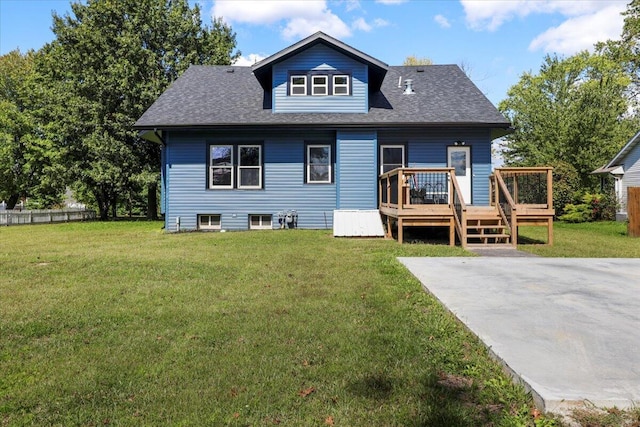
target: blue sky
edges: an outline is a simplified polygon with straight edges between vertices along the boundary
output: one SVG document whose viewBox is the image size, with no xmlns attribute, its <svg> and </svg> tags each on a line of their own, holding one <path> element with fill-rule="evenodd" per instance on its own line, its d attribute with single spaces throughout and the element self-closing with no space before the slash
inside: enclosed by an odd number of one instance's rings
<svg viewBox="0 0 640 427">
<path fill-rule="evenodd" d="M 619 14 L 626 9 L 627 0 L 409 0 L 217 0 L 200 2 L 206 22 L 210 23 L 209 16 L 219 16 L 229 23 L 237 34 L 237 47 L 242 53 L 241 64 L 247 65 L 272 54 L 316 31 L 320 30 L 390 65 L 400 65 L 408 55 L 427 57 L 437 64 L 463 64 L 473 80 L 495 105 L 506 97 L 509 87 L 517 83 L 521 73 L 538 70 L 546 54 L 570 55 L 584 49 L 591 49 L 594 42 L 619 38 L 624 18 Z M 51 31 L 52 10 L 62 15 L 70 12 L 69 1 L 45 0 L 0 0 L 0 55 L 17 48 L 23 51 L 40 48 L 55 37 Z"/>
</svg>

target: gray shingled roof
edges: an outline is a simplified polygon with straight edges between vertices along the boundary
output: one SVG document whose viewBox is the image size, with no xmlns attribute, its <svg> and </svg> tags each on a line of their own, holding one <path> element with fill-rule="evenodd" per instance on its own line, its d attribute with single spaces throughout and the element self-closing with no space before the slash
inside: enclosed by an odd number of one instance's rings
<svg viewBox="0 0 640 427">
<path fill-rule="evenodd" d="M 370 95 L 370 109 L 368 113 L 274 113 L 270 108 L 271 101 L 252 72 L 251 67 L 229 66 L 192 66 L 164 92 L 133 126 L 138 129 L 198 128 L 236 126 L 288 126 L 345 127 L 374 126 L 378 127 L 419 126 L 484 126 L 494 128 L 507 128 L 511 125 L 456 65 L 431 65 L 427 66 L 390 66 L 379 91 Z M 397 88 L 400 76 L 404 80 L 413 79 L 414 95 L 403 95 L 403 88 Z"/>
</svg>

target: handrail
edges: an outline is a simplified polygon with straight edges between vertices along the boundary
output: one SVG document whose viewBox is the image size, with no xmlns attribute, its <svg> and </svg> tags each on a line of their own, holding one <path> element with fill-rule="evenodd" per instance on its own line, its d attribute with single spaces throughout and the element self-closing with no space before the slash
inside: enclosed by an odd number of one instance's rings
<svg viewBox="0 0 640 427">
<path fill-rule="evenodd" d="M 455 223 L 455 227 L 459 237 L 462 246 L 465 247 L 467 242 L 466 233 L 466 225 L 466 219 L 467 207 L 461 195 L 461 191 L 455 175 L 455 170 L 452 170 L 450 175 L 451 181 L 453 210 Z"/>
<path fill-rule="evenodd" d="M 516 205 L 504 181 L 500 170 L 495 170 L 492 176 L 497 185 L 496 192 L 496 205 L 503 219 L 510 230 L 511 243 L 515 246 L 517 245 L 517 216 L 515 215 L 516 209 Z M 506 204 L 509 206 L 509 212 L 507 213 L 501 203 L 501 196 L 504 196 Z"/>
</svg>

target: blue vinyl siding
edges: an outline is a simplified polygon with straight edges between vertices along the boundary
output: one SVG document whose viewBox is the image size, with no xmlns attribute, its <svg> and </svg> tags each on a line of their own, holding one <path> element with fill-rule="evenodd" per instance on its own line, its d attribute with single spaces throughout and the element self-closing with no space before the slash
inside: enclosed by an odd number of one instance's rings
<svg viewBox="0 0 640 427">
<path fill-rule="evenodd" d="M 312 112 L 349 113 L 366 113 L 368 109 L 368 70 L 366 65 L 356 61 L 324 45 L 316 45 L 291 58 L 274 65 L 273 70 L 273 113 Z M 320 71 L 318 70 L 346 72 L 351 74 L 351 95 L 347 96 L 288 96 L 288 77 L 290 71 Z"/>
<path fill-rule="evenodd" d="M 397 131 L 378 131 L 378 141 L 380 145 L 399 144 L 407 144 L 407 167 L 447 167 L 447 147 L 453 145 L 455 141 L 464 141 L 466 146 L 471 147 L 472 175 L 472 199 L 471 204 L 483 206 L 489 204 L 489 177 L 491 173 L 491 138 L 489 129 L 472 130 L 451 128 L 452 129 L 432 129 Z"/>
<path fill-rule="evenodd" d="M 332 228 L 332 212 L 336 206 L 336 184 L 304 184 L 304 141 L 312 138 L 314 142 L 334 143 L 335 132 L 319 132 L 291 133 L 281 136 L 267 132 L 203 133 L 171 132 L 168 140 L 165 169 L 170 187 L 165 193 L 166 201 L 165 225 L 167 231 L 176 231 L 176 219 L 180 217 L 180 230 L 192 230 L 197 228 L 197 214 L 221 214 L 221 227 L 226 230 L 248 230 L 248 215 L 253 214 L 269 214 L 273 216 L 273 227 L 278 228 L 277 212 L 289 210 L 298 210 L 298 227 L 303 228 Z M 208 160 L 208 145 L 212 143 L 243 143 L 258 141 L 263 142 L 264 171 L 264 188 L 260 190 L 211 190 L 207 188 Z"/>
<path fill-rule="evenodd" d="M 377 209 L 377 137 L 375 131 L 361 132 L 337 131 L 337 166 L 336 177 L 338 188 L 338 209 Z"/>
</svg>

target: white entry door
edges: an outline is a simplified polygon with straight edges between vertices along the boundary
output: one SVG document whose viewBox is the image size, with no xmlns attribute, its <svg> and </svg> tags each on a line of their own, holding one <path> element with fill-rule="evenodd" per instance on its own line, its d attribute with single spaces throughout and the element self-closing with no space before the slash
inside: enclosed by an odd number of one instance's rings
<svg viewBox="0 0 640 427">
<path fill-rule="evenodd" d="M 464 146 L 451 146 L 447 148 L 448 167 L 454 167 L 456 179 L 459 185 L 463 199 L 466 204 L 471 204 L 471 185 L 472 177 L 471 172 L 470 147 Z"/>
</svg>

